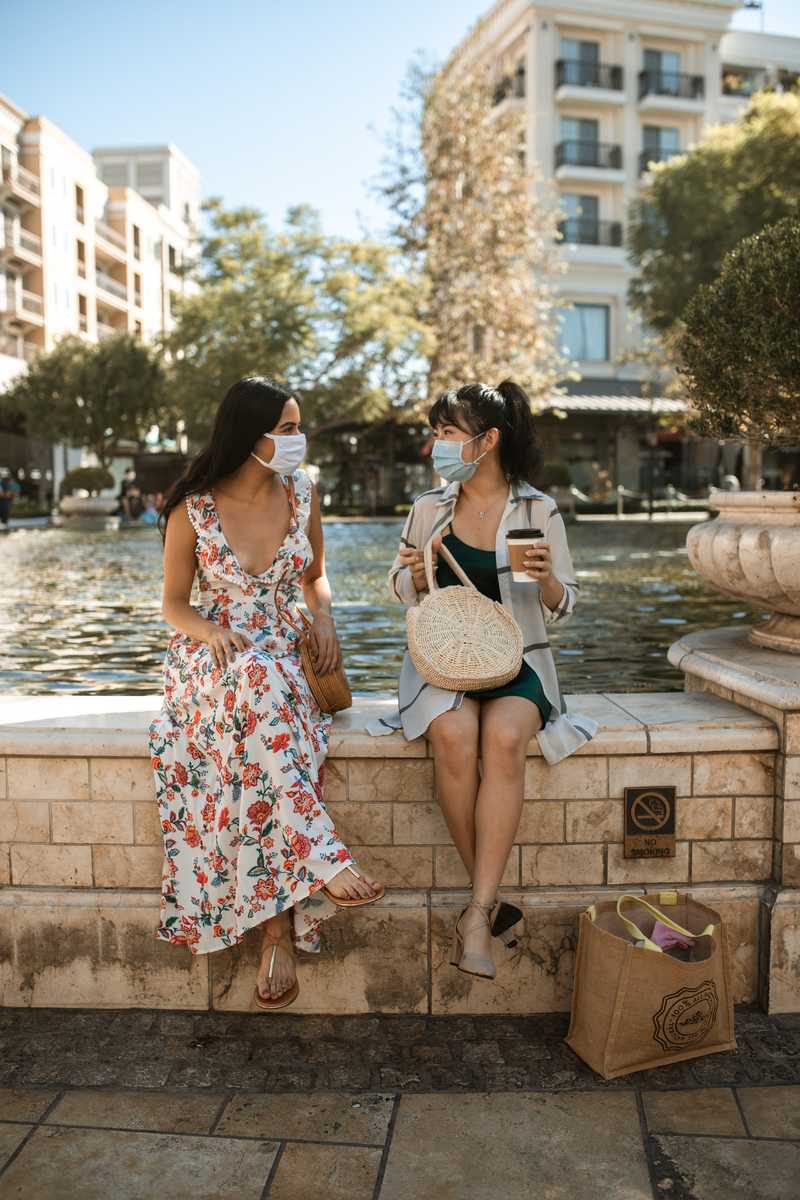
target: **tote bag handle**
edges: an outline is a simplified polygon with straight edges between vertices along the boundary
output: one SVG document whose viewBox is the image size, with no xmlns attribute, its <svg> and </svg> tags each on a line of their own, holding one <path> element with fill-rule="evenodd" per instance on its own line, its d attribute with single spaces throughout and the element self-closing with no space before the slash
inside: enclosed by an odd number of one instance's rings
<svg viewBox="0 0 800 1200">
<path fill-rule="evenodd" d="M 429 592 L 432 594 L 439 589 L 434 577 L 433 566 L 433 537 L 426 543 L 423 552 L 426 576 Z M 447 547 L 442 544 L 439 552 L 462 583 L 476 591 L 478 590 L 460 566 Z"/>
<path fill-rule="evenodd" d="M 684 928 L 650 903 L 644 897 L 631 894 L 624 894 L 618 897 L 616 908 L 617 914 L 634 941 L 640 941 L 644 942 L 644 948 L 662 953 L 662 948 L 645 936 L 642 930 L 629 918 L 622 913 L 622 906 L 629 901 L 647 910 L 657 919 L 676 932 L 691 939 L 699 937 L 713 936 L 715 929 L 713 922 L 709 924 L 700 933 L 696 934 Z M 588 911 L 591 921 L 596 919 L 596 908 L 593 904 Z"/>
</svg>

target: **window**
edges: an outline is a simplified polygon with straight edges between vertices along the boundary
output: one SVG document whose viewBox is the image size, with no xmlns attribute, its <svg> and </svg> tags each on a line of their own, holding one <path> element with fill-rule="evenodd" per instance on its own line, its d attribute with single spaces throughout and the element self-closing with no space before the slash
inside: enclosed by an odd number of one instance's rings
<svg viewBox="0 0 800 1200">
<path fill-rule="evenodd" d="M 593 65 L 597 65 L 600 60 L 600 48 L 599 43 L 562 37 L 560 48 L 560 57 L 564 60 L 572 62 Z"/>
<path fill-rule="evenodd" d="M 664 127 L 649 125 L 645 125 L 643 131 L 644 145 L 645 149 L 660 152 L 665 157 L 680 152 L 680 135 L 678 127 Z"/>
<path fill-rule="evenodd" d="M 123 186 L 127 185 L 128 179 L 128 171 L 127 164 L 123 162 L 119 163 L 103 162 L 100 169 L 101 173 L 101 178 L 107 185 L 114 186 Z"/>
<path fill-rule="evenodd" d="M 135 225 L 132 225 L 133 243 L 133 252 L 134 256 L 137 260 L 141 260 L 141 232 L 139 227 Z"/>
<path fill-rule="evenodd" d="M 482 325 L 474 325 L 472 328 L 472 354 L 480 358 L 484 354 L 485 346 L 485 327 Z"/>
<path fill-rule="evenodd" d="M 659 92 L 663 94 L 679 94 L 681 82 L 680 76 L 681 68 L 681 57 L 679 52 L 646 49 L 644 53 L 644 67 L 646 72 L 655 78 Z"/>
<path fill-rule="evenodd" d="M 136 184 L 137 188 L 143 188 L 162 187 L 163 181 L 163 172 L 162 163 L 157 161 L 153 162 L 144 161 L 136 163 Z"/>
<path fill-rule="evenodd" d="M 581 362 L 607 362 L 610 356 L 609 345 L 610 309 L 608 305 L 576 303 L 569 309 L 564 311 L 561 331 L 562 351 L 571 359 Z"/>
<path fill-rule="evenodd" d="M 133 278 L 134 284 L 134 302 L 137 307 L 142 307 L 142 294 L 141 275 L 135 273 Z"/>
<path fill-rule="evenodd" d="M 83 223 L 84 219 L 85 205 L 83 188 L 79 185 L 76 184 L 75 191 L 76 218 L 78 222 Z"/>
<path fill-rule="evenodd" d="M 599 123 L 596 119 L 584 118 L 562 117 L 560 124 L 561 139 L 565 141 L 578 142 L 597 142 L 599 138 Z"/>
<path fill-rule="evenodd" d="M 596 222 L 599 218 L 599 200 L 598 196 L 566 193 L 560 198 L 568 220 L 579 220 L 587 222 Z"/>
<path fill-rule="evenodd" d="M 176 248 L 171 245 L 168 245 L 168 267 L 170 272 L 175 273 L 178 269 L 178 257 Z"/>
</svg>

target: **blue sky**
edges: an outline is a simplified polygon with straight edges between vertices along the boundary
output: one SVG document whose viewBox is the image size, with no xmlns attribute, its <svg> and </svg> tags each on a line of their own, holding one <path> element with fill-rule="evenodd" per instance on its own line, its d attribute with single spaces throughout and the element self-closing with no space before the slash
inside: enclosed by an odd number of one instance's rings
<svg viewBox="0 0 800 1200">
<path fill-rule="evenodd" d="M 418 49 L 443 58 L 488 5 L 488 0 L 228 0 L 223 5 L 202 0 L 24 0 L 0 0 L 3 38 L 0 90 L 29 112 L 47 115 L 84 146 L 174 141 L 202 172 L 204 194 L 222 194 L 229 204 L 254 204 L 277 223 L 290 204 L 307 201 L 321 210 L 327 230 L 348 235 L 359 233 L 361 215 L 374 228 L 382 214 L 363 186 L 378 171 L 382 150 L 379 134 L 386 129 L 407 64 Z M 766 31 L 800 36 L 799 0 L 766 0 Z M 759 13 L 741 12 L 734 23 L 741 29 L 759 29 Z"/>
</svg>

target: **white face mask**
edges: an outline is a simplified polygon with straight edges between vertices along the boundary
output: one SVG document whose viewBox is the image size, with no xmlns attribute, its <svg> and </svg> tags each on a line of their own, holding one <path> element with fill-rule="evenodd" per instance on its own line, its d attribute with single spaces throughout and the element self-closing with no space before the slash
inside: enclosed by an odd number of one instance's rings
<svg viewBox="0 0 800 1200">
<path fill-rule="evenodd" d="M 264 436 L 269 437 L 275 444 L 274 454 L 270 461 L 263 460 L 252 451 L 251 454 L 262 466 L 283 475 L 291 474 L 298 468 L 305 458 L 307 447 L 306 434 L 286 435 L 274 435 L 267 432 Z"/>
</svg>

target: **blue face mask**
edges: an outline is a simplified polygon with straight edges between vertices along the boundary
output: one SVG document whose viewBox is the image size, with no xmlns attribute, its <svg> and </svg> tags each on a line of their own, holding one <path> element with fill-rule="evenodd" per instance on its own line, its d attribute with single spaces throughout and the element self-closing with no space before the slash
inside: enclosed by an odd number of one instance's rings
<svg viewBox="0 0 800 1200">
<path fill-rule="evenodd" d="M 475 460 L 471 462 L 464 462 L 462 455 L 462 450 L 465 445 L 484 435 L 480 434 L 464 442 L 458 442 L 441 439 L 435 439 L 432 455 L 432 461 L 434 469 L 439 475 L 451 482 L 455 481 L 462 482 L 469 481 L 473 476 L 481 459 L 485 456 L 487 450 Z"/>
</svg>

